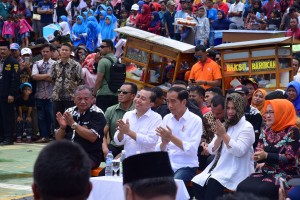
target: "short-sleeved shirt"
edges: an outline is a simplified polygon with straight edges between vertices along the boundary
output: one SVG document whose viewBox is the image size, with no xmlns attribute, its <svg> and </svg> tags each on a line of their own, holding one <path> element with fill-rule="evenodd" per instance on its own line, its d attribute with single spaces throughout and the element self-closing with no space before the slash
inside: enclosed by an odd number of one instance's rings
<svg viewBox="0 0 300 200">
<path fill-rule="evenodd" d="M 47 3 L 43 1 L 44 2 L 40 2 L 38 5 L 38 8 L 42 9 L 44 11 L 54 9 L 54 6 L 52 2 L 49 2 Z M 43 23 L 53 23 L 53 14 L 41 14 L 41 18 L 40 22 Z"/>
<path fill-rule="evenodd" d="M 119 146 L 117 145 L 116 145 L 113 139 L 116 131 L 117 126 L 116 124 L 117 120 L 122 119 L 125 113 L 128 111 L 134 110 L 134 107 L 135 109 L 133 102 L 132 104 L 128 110 L 123 110 L 120 105 L 120 103 L 115 105 L 114 105 L 106 109 L 105 116 L 107 124 L 109 127 L 109 134 L 111 139 L 110 143 L 115 146 Z"/>
<path fill-rule="evenodd" d="M 285 34 L 286 37 L 290 37 L 289 36 L 296 38 L 294 39 L 300 39 L 300 28 L 298 28 L 294 31 L 293 31 L 290 29 L 289 28 Z"/>
<path fill-rule="evenodd" d="M 241 2 L 240 2 L 237 4 L 235 3 L 230 6 L 228 13 L 235 12 L 233 13 L 239 12 L 243 12 L 244 8 L 244 4 Z M 241 17 L 235 16 L 231 17 L 230 16 L 230 21 L 234 22 L 235 23 L 239 26 L 244 26 L 244 24 L 242 16 Z"/>
<path fill-rule="evenodd" d="M 95 142 L 91 142 L 83 138 L 69 126 L 68 127 L 67 125 L 65 138 L 81 145 L 88 155 L 90 159 L 96 163 L 96 164 L 100 164 L 103 155 L 102 150 L 102 145 L 104 134 L 103 132 L 106 121 L 102 110 L 93 104 L 85 113 L 81 114 L 76 106 L 70 108 L 65 111 L 68 112 L 73 116 L 74 121 L 78 123 L 79 125 L 84 127 L 90 130 L 95 134 L 97 135 L 97 138 Z"/>
<path fill-rule="evenodd" d="M 110 68 L 112 65 L 111 61 L 104 57 L 110 57 L 115 63 L 117 59 L 112 53 L 110 53 L 106 55 L 99 61 L 97 71 L 97 73 L 101 73 L 105 75 L 104 76 L 101 82 L 101 86 L 98 90 L 97 92 L 97 96 L 102 95 L 116 95 L 117 97 L 117 93 L 112 92 L 109 88 L 108 85 L 109 80 L 110 82 Z"/>
<path fill-rule="evenodd" d="M 189 79 L 194 79 L 197 81 L 201 80 L 206 81 L 212 81 L 220 79 L 222 79 L 220 67 L 218 64 L 209 58 L 207 58 L 207 59 L 204 63 L 198 62 L 195 64 L 192 67 Z M 211 86 L 205 85 L 201 85 L 204 89 L 208 89 L 209 88 L 213 86 Z"/>
<path fill-rule="evenodd" d="M 30 107 L 34 107 L 35 103 L 34 102 L 34 98 L 31 96 L 29 96 L 29 99 L 25 100 L 21 97 L 23 96 L 19 96 L 16 100 L 15 105 L 18 111 L 19 106 L 20 107 L 22 108 L 22 112 L 28 112 L 28 110 Z"/>
</svg>

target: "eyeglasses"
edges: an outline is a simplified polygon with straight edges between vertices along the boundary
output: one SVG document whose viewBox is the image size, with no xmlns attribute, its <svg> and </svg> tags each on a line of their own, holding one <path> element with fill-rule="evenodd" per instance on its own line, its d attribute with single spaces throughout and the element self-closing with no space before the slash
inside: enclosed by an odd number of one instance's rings
<svg viewBox="0 0 300 200">
<path fill-rule="evenodd" d="M 266 110 L 265 115 L 273 115 L 274 113 L 274 111 L 267 111 Z"/>
<path fill-rule="evenodd" d="M 101 49 L 108 47 L 108 46 L 101 45 L 100 48 L 103 48 Z"/>
<path fill-rule="evenodd" d="M 116 92 L 119 94 L 123 93 L 125 95 L 129 93 L 132 93 L 124 90 L 120 90 L 120 89 Z"/>
</svg>

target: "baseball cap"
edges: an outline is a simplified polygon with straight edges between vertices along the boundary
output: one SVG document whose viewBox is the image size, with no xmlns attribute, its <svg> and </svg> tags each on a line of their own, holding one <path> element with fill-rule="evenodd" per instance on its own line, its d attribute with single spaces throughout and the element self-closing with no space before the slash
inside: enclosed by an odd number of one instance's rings
<svg viewBox="0 0 300 200">
<path fill-rule="evenodd" d="M 248 95 L 249 93 L 249 91 L 247 87 L 243 85 L 238 85 L 240 86 L 235 87 L 233 91 L 232 92 L 232 93 L 236 93 Z"/>
<path fill-rule="evenodd" d="M 133 4 L 131 8 L 131 10 L 133 10 L 138 11 L 139 9 L 139 5 L 137 4 Z"/>
<path fill-rule="evenodd" d="M 171 0 L 170 0 L 167 2 L 167 6 L 171 5 L 175 5 L 175 2 Z"/>
<path fill-rule="evenodd" d="M 10 43 L 10 49 L 13 50 L 20 50 L 20 45 L 16 43 L 12 43 L 11 45 Z"/>
<path fill-rule="evenodd" d="M 24 82 L 24 83 L 20 85 L 20 90 L 23 90 L 24 87 L 27 86 L 31 88 L 32 90 L 32 85 L 28 82 Z"/>
<path fill-rule="evenodd" d="M 32 55 L 32 53 L 31 49 L 27 48 L 23 48 L 21 51 L 21 55 L 29 54 Z"/>
</svg>

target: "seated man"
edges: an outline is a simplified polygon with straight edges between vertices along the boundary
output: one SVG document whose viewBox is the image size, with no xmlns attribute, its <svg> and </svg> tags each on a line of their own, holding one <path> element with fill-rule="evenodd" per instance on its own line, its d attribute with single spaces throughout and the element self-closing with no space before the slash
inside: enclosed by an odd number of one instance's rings
<svg viewBox="0 0 300 200">
<path fill-rule="evenodd" d="M 92 189 L 92 185 L 89 180 L 90 176 L 90 165 L 89 158 L 85 151 L 78 145 L 65 140 L 63 141 L 55 141 L 45 147 L 39 154 L 34 166 L 33 175 L 33 181 L 32 188 L 34 199 L 50 199 L 79 200 L 87 199 Z"/>
<path fill-rule="evenodd" d="M 138 152 L 142 153 L 154 151 L 158 138 L 156 134 L 155 129 L 161 125 L 162 120 L 161 116 L 157 113 L 151 110 L 151 106 L 152 107 L 156 98 L 155 93 L 149 88 L 145 88 L 139 91 L 134 100 L 135 109 L 131 111 L 126 112 L 122 119 L 117 121 L 117 131 L 114 136 L 114 140 L 117 145 L 123 145 L 126 152 L 127 157 L 135 154 Z"/>
<path fill-rule="evenodd" d="M 163 127 L 161 126 L 156 129 L 157 132 L 160 137 L 160 139 L 156 146 L 156 150 L 165 151 L 169 153 L 172 168 L 175 173 L 175 178 L 180 179 L 186 182 L 190 181 L 196 174 L 198 165 L 197 151 L 200 143 L 202 132 L 202 121 L 200 117 L 190 112 L 186 106 L 188 99 L 189 95 L 187 91 L 183 88 L 177 87 L 172 87 L 167 93 L 167 101 L 169 109 L 171 113 L 165 116 L 163 120 Z"/>
<path fill-rule="evenodd" d="M 72 107 L 68 109 L 62 115 L 59 111 L 56 115 L 56 118 L 58 122 L 60 127 L 57 131 L 55 135 L 56 140 L 60 140 L 65 138 L 80 144 L 90 157 L 91 165 L 92 170 L 96 168 L 100 165 L 101 160 L 103 156 L 102 147 L 103 138 L 104 134 L 103 132 L 106 121 L 103 113 L 101 109 L 96 106 L 92 104 L 94 98 L 91 91 L 88 87 L 89 86 L 81 85 L 76 88 L 74 100 L 76 106 Z"/>
<path fill-rule="evenodd" d="M 123 175 L 123 181 L 125 193 L 125 199 L 128 200 L 137 199 L 141 200 L 158 199 L 175 200 L 176 197 L 177 187 L 173 177 L 175 173 L 173 173 L 168 155 L 168 153 L 164 152 L 153 152 L 149 153 L 138 154 L 125 159 L 123 163 L 124 174 Z"/>
</svg>

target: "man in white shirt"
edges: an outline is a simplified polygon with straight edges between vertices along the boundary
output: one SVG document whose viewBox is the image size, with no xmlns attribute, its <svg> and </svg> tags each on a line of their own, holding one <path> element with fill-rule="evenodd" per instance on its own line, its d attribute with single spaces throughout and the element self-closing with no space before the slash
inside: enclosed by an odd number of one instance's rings
<svg viewBox="0 0 300 200">
<path fill-rule="evenodd" d="M 155 151 L 155 146 L 157 142 L 158 138 L 155 129 L 160 126 L 161 126 L 162 120 L 161 116 L 157 113 L 151 110 L 151 108 L 154 104 L 156 97 L 154 92 L 149 88 L 145 88 L 139 91 L 134 100 L 135 108 L 134 110 L 126 112 L 122 119 L 117 121 L 117 131 L 114 136 L 114 140 L 117 145 L 124 145 L 124 149 L 127 157 L 133 155 L 134 155 L 138 152 L 142 153 L 147 152 Z"/>
<path fill-rule="evenodd" d="M 229 19 L 236 24 L 236 25 L 239 30 L 239 27 L 244 26 L 243 17 L 242 18 L 242 13 L 244 9 L 244 5 L 240 0 L 236 0 L 236 1 L 233 5 L 232 3 L 228 12 Z"/>
<path fill-rule="evenodd" d="M 163 126 L 157 128 L 156 131 L 160 137 L 159 141 L 156 146 L 156 150 L 167 151 L 169 155 L 173 171 L 175 172 L 174 179 L 180 179 L 186 182 L 190 181 L 196 174 L 198 166 L 198 161 L 197 152 L 200 142 L 202 134 L 202 121 L 200 117 L 190 112 L 186 106 L 187 101 L 189 96 L 188 91 L 184 89 L 179 87 L 171 87 L 167 94 L 167 101 L 168 107 L 171 113 L 165 116 L 163 120 Z"/>
</svg>

